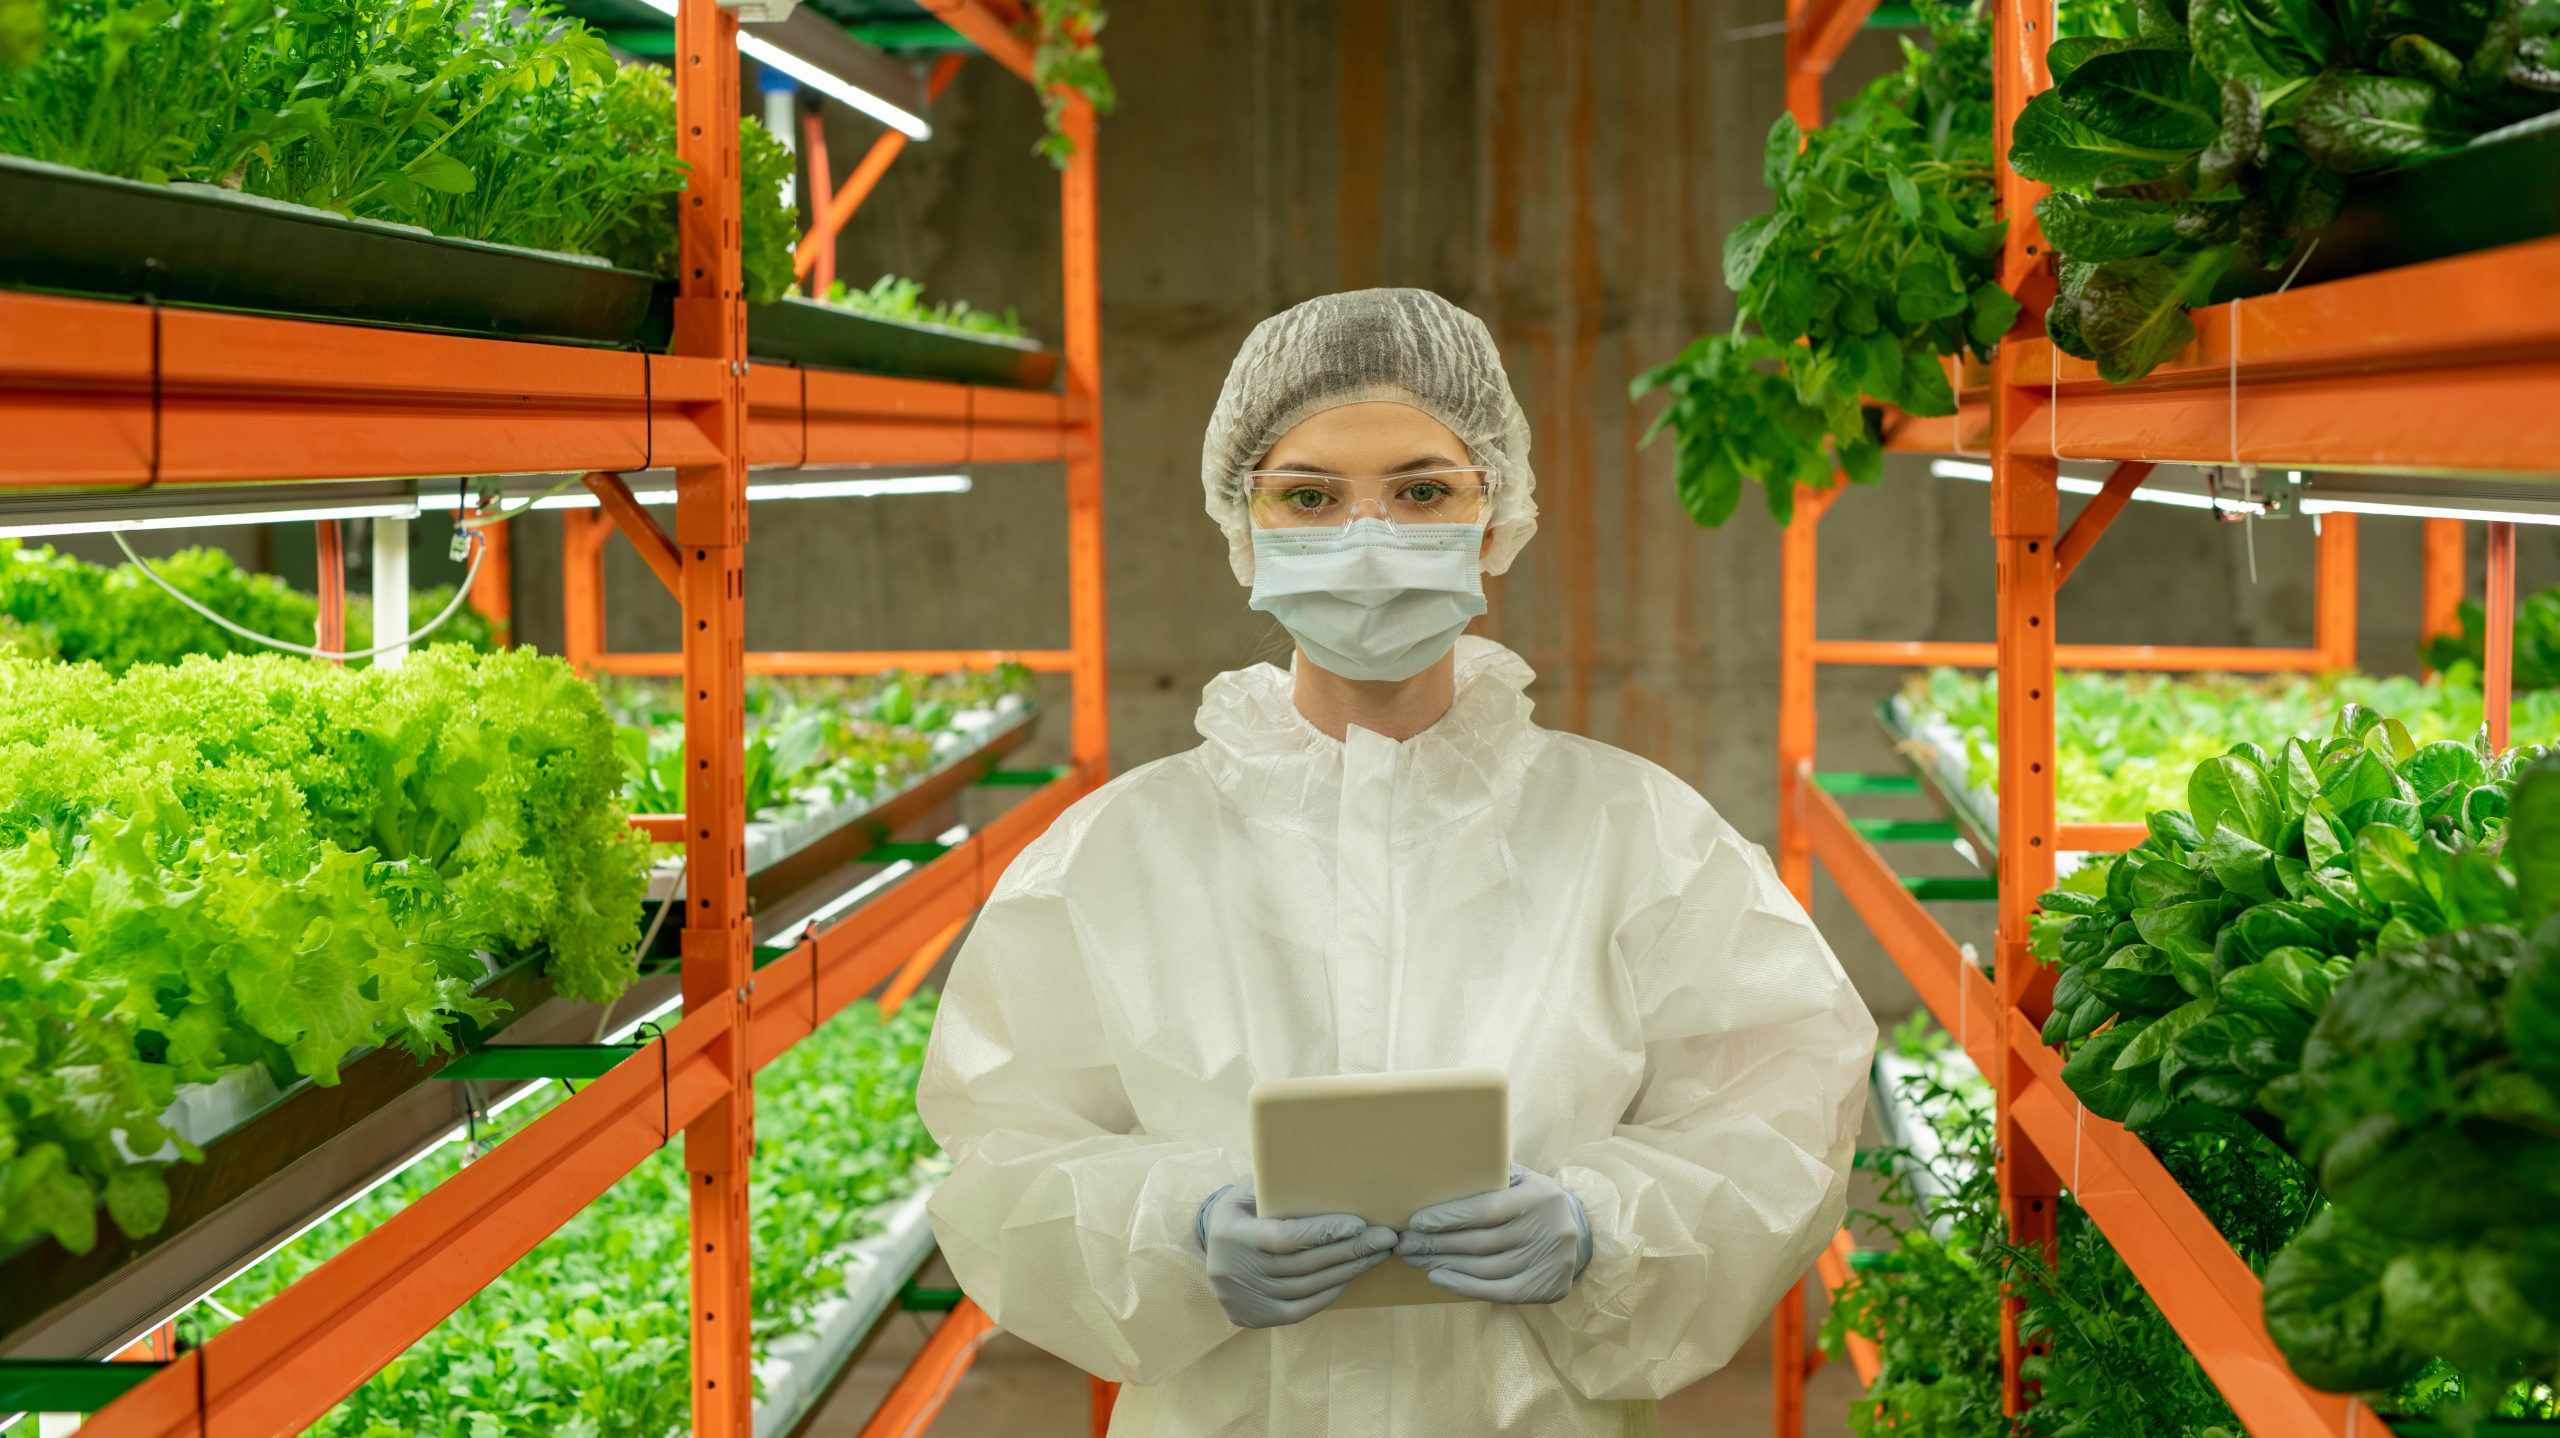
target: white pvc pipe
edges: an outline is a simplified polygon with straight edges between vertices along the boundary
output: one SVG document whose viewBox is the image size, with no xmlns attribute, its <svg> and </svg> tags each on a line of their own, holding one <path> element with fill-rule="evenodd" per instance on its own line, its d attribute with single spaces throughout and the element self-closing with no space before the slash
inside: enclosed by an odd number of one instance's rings
<svg viewBox="0 0 2560 1438">
<path fill-rule="evenodd" d="M 408 635 L 410 623 L 409 519 L 383 516 L 372 520 L 372 566 L 373 632 L 362 641 L 369 646 L 380 642 L 383 637 Z M 409 647 L 404 641 L 380 652 L 374 663 L 384 667 L 396 666 L 404 659 Z"/>
</svg>

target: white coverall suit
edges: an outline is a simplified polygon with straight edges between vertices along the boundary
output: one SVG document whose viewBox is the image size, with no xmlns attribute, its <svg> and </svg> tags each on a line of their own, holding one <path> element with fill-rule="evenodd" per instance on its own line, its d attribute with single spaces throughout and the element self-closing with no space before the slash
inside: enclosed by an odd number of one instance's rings
<svg viewBox="0 0 2560 1438">
<path fill-rule="evenodd" d="M 1295 710 L 1288 673 L 1264 664 L 1213 680 L 1197 718 L 1203 745 L 1127 773 L 1071 807 L 1011 865 L 982 913 L 943 998 L 918 1102 L 956 1164 L 930 1205 L 936 1235 L 963 1288 L 1005 1329 L 1123 1388 L 1111 1432 L 1129 1438 L 1367 1438 L 1371 1435 L 1629 1435 L 1654 1433 L 1653 1402 L 1725 1364 L 1838 1227 L 1876 1028 L 1834 959 L 1761 852 L 1667 771 L 1623 751 L 1531 723 L 1527 666 L 1496 643 L 1460 640 L 1455 702 L 1440 722 L 1403 744 L 1355 727 L 1337 743 Z M 1229 1323 L 1209 1287 L 1194 1221 L 1204 1198 L 1250 1172 L 1246 1095 L 1266 1078 L 1487 1065 L 1509 1072 L 1514 1161 L 1554 1176 L 1581 1199 L 1595 1252 L 1565 1300 L 1544 1306 L 1467 1303 L 1323 1312 L 1297 1325 L 1250 1331 Z"/>
</svg>

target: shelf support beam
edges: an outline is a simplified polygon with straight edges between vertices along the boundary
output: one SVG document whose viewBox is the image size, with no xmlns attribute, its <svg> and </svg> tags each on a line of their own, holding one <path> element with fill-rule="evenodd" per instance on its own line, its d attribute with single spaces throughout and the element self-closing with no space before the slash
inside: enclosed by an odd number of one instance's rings
<svg viewBox="0 0 2560 1438">
<path fill-rule="evenodd" d="M 621 531 L 671 595 L 682 596 L 682 562 L 674 542 L 637 501 L 622 474 L 598 471 L 584 475 L 584 485 L 597 499 L 601 512 Z"/>
<path fill-rule="evenodd" d="M 2461 631 L 2460 608 L 2466 585 L 2466 535 L 2463 521 L 2449 518 L 2431 518 L 2423 521 L 2421 639 L 2431 639 L 2441 636 L 2458 637 Z"/>
<path fill-rule="evenodd" d="M 2150 475 L 2155 466 L 2140 462 L 2118 463 L 2101 489 L 2075 517 L 2057 547 L 2056 584 L 2066 582 L 2088 552 L 2131 500 L 2135 491 Z"/>
</svg>

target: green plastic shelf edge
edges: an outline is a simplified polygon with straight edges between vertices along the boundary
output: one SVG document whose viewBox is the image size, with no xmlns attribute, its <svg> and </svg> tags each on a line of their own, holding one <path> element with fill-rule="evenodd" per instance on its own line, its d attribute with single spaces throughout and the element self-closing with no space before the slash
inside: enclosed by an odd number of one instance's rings
<svg viewBox="0 0 2560 1438">
<path fill-rule="evenodd" d="M 1816 773 L 1813 777 L 1817 787 L 1834 796 L 1848 796 L 1878 794 L 1916 794 L 1921 791 L 1916 776 L 1908 774 Z"/>
<path fill-rule="evenodd" d="M 1990 878 L 1960 877 L 1906 877 L 1901 878 L 1902 886 L 1916 898 L 1925 902 L 1992 902 L 1998 898 L 1997 881 Z"/>
<path fill-rule="evenodd" d="M 437 1077 L 456 1080 L 589 1079 L 600 1077 L 645 1046 L 638 1044 L 508 1044 L 488 1046 L 462 1055 L 438 1071 Z"/>
<path fill-rule="evenodd" d="M 1953 842 L 1961 836 L 1954 823 L 1941 820 L 1918 820 L 1852 817 L 1849 822 L 1853 830 L 1869 840 L 1879 843 L 1922 843 Z"/>
<path fill-rule="evenodd" d="M 157 1362 L 56 1360 L 0 1360 L 0 1412 L 94 1412 L 108 1405 L 168 1365 Z"/>
</svg>

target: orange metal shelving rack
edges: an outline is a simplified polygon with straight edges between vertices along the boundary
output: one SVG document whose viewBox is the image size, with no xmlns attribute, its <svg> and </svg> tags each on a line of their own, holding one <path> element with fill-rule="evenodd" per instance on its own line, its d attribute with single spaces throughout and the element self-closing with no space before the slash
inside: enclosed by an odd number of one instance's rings
<svg viewBox="0 0 2560 1438">
<path fill-rule="evenodd" d="M 2251 1432 L 2270 1438 L 2348 1438 L 2389 1432 L 2362 1402 L 2312 1389 L 2293 1376 L 2264 1329 L 2258 1280 L 2136 1136 L 2083 1110 L 2061 1078 L 2061 1057 L 2039 1038 L 2052 983 L 2027 947 L 2037 897 L 2052 885 L 2057 851 L 2124 849 L 2143 837 L 2139 825 L 2059 825 L 2054 800 L 2054 677 L 2058 668 L 2314 671 L 2352 666 L 2356 620 L 2354 515 L 2321 516 L 2314 644 L 2299 650 L 2062 645 L 2055 634 L 2055 592 L 2158 462 L 2488 475 L 2552 475 L 2560 459 L 2560 239 L 2531 242 L 2198 311 L 2198 341 L 2139 382 L 2113 386 L 2042 340 L 2037 319 L 2051 282 L 2031 206 L 2043 191 L 2006 168 L 2008 124 L 2048 78 L 2042 56 L 2054 19 L 2049 2 L 1992 0 L 2001 210 L 2010 220 L 2001 278 L 2029 311 L 1987 367 L 1968 367 L 1955 418 L 1888 421 L 1889 448 L 1989 456 L 1999 635 L 1991 644 L 1822 641 L 1815 629 L 1818 524 L 1839 489 L 1803 492 L 1783 546 L 1779 777 L 1780 872 L 1808 907 L 1817 857 L 1939 1022 L 1994 1085 L 2002 1198 L 2015 1234 L 2051 1245 L 2057 1196 L 2067 1189 L 2107 1236 Z M 1817 670 L 1833 664 L 1947 664 L 1996 668 L 2000 695 L 1995 957 L 1986 976 L 1850 820 L 1814 768 Z M 1873 6 L 1873 0 L 1789 0 L 1788 107 L 1808 128 L 1820 120 L 1822 80 Z M 2487 696 L 2492 739 L 2505 742 L 2514 574 L 2514 525 L 2489 523 Z M 2421 609 L 2425 633 L 2450 632 L 2464 587 L 2462 521 L 2428 518 Z M 1779 1438 L 1802 1434 L 1804 1380 L 1822 1359 L 1805 1346 L 1800 1288 L 1777 1312 L 1775 1415 Z M 2113 461 L 2109 483 L 2063 528 L 2056 482 L 2061 459 Z M 2012 1301 L 2004 1309 L 2004 1390 L 2013 1412 L 2023 1397 L 2018 1361 L 2037 1350 Z M 1842 1244 L 1817 1269 L 1831 1289 L 1851 1280 Z M 1852 1350 L 1862 1377 L 1872 1378 L 1873 1351 Z"/>
<path fill-rule="evenodd" d="M 1065 392 L 1034 394 L 747 363 L 739 236 L 737 20 L 711 0 L 682 0 L 675 31 L 679 148 L 697 182 L 680 197 L 681 264 L 672 353 L 652 355 L 0 292 L 0 422 L 13 438 L 0 464 L 0 491 L 386 477 L 584 472 L 608 522 L 630 538 L 682 605 L 684 648 L 652 671 L 682 676 L 686 692 L 687 813 L 652 817 L 647 828 L 687 846 L 681 1021 L 281 1295 L 102 1409 L 85 1430 L 107 1438 L 258 1438 L 301 1431 L 659 1147 L 681 1139 L 692 1196 L 693 1431 L 707 1438 L 753 1438 L 747 1192 L 755 1071 L 838 1011 L 883 984 L 910 986 L 919 955 L 940 952 L 1022 846 L 1107 774 L 1094 113 L 1070 94 L 1064 121 L 1076 152 L 1062 179 Z M 1034 667 L 1072 675 L 1072 764 L 973 835 L 761 968 L 752 947 L 744 869 L 743 684 L 748 672 L 846 672 L 848 656 L 748 656 L 743 639 L 745 499 L 749 466 L 965 464 L 1062 460 L 1066 469 L 1070 648 L 1033 655 Z M 873 1425 L 907 1434 L 928 1423 L 976 1346 L 984 1315 L 961 1304 Z M 927 8 L 1027 83 L 1033 68 L 1020 0 L 928 0 Z M 678 496 L 671 533 L 626 499 L 621 471 L 673 466 Z M 821 244 L 830 243 L 881 167 L 867 164 L 825 210 Z M 958 662 L 983 656 L 865 654 L 868 667 Z"/>
</svg>

